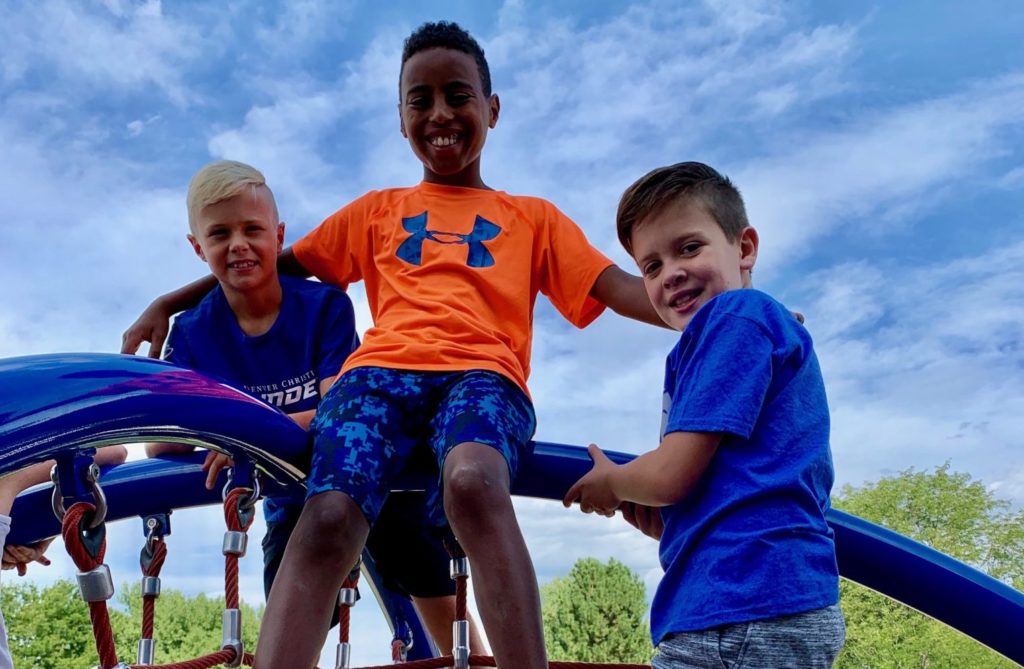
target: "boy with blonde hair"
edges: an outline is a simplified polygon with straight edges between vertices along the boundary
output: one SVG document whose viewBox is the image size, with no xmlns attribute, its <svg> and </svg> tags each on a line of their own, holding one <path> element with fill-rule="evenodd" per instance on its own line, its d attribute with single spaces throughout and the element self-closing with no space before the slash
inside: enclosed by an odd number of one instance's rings
<svg viewBox="0 0 1024 669">
<path fill-rule="evenodd" d="M 191 180 L 187 197 L 190 231 L 188 239 L 196 254 L 209 265 L 219 284 L 197 306 L 176 317 L 163 355 L 166 360 L 216 377 L 281 409 L 306 430 L 320 401 L 346 359 L 358 346 L 352 303 L 341 290 L 316 282 L 277 274 L 276 261 L 283 244 L 284 230 L 273 195 L 261 172 L 243 163 L 223 159 L 201 168 Z M 448 555 L 440 541 L 429 532 L 421 496 L 408 492 L 391 499 L 382 522 L 366 542 L 387 588 L 412 598 L 437 643 L 450 643 L 455 604 L 453 583 L 448 576 Z M 267 533 L 263 541 L 265 593 L 269 595 L 287 543 L 302 510 L 303 498 L 269 497 L 264 500 Z M 213 488 L 219 471 L 230 462 L 226 455 L 211 451 L 203 467 L 208 471 L 207 488 Z M 193 447 L 173 444 L 149 444 L 146 450 L 150 456 L 191 451 Z"/>
</svg>

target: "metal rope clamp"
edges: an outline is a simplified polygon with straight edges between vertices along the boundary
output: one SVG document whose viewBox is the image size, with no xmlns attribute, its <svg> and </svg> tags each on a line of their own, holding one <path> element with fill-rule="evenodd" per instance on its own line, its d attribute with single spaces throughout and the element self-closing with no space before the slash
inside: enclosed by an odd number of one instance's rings
<svg viewBox="0 0 1024 669">
<path fill-rule="evenodd" d="M 222 547 L 222 552 L 225 556 L 232 555 L 240 557 L 244 557 L 247 549 L 247 534 L 242 531 L 235 531 L 229 530 L 225 532 Z"/>
<path fill-rule="evenodd" d="M 336 659 L 334 669 L 349 669 L 350 663 L 351 648 L 349 642 L 341 642 L 337 644 Z"/>
<path fill-rule="evenodd" d="M 112 599 L 114 592 L 114 587 L 110 570 L 107 564 L 101 564 L 94 569 L 87 572 L 80 572 L 76 575 L 82 599 L 87 602 L 98 602 Z"/>
<path fill-rule="evenodd" d="M 453 620 L 453 644 L 452 653 L 454 664 L 454 669 L 468 669 L 470 652 L 469 643 L 469 623 L 467 619 Z M 450 565 L 450 575 L 453 580 L 466 579 L 469 574 L 469 563 L 466 557 L 451 558 Z"/>
<path fill-rule="evenodd" d="M 222 666 L 229 667 L 237 667 L 241 666 L 244 656 L 244 649 L 241 629 L 242 625 L 240 609 L 225 609 L 222 614 L 222 641 L 221 645 L 222 649 L 231 649 L 235 651 L 235 656 L 229 662 L 225 662 Z"/>
<path fill-rule="evenodd" d="M 137 664 L 146 665 L 151 665 L 155 663 L 155 641 L 150 638 L 143 638 L 139 640 L 137 652 Z"/>
</svg>

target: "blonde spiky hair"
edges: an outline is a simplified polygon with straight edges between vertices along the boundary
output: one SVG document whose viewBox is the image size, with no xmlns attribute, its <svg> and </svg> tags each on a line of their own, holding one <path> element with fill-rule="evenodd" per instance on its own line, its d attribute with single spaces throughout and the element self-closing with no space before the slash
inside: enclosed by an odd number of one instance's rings
<svg viewBox="0 0 1024 669">
<path fill-rule="evenodd" d="M 203 208 L 236 196 L 248 189 L 266 188 L 270 196 L 270 201 L 274 209 L 274 218 L 278 219 L 276 203 L 263 174 L 252 166 L 237 161 L 221 160 L 206 165 L 195 174 L 190 182 L 187 197 L 187 204 L 190 229 L 194 231 L 198 214 Z"/>
</svg>

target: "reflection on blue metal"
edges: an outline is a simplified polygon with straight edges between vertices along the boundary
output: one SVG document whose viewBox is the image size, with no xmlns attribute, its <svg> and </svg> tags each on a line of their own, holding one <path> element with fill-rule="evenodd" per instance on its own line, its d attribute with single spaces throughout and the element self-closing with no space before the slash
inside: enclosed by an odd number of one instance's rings
<svg viewBox="0 0 1024 669">
<path fill-rule="evenodd" d="M 0 361 L 0 474 L 67 452 L 100 444 L 150 440 L 185 441 L 247 456 L 263 471 L 270 489 L 303 485 L 302 463 L 308 456 L 306 434 L 277 410 L 199 374 L 145 358 L 97 354 L 35 356 Z M 960 562 L 895 533 L 834 509 L 827 517 L 835 532 L 840 574 L 952 626 L 1019 663 L 1024 663 L 1024 594 Z M 220 502 L 219 493 L 204 489 L 200 453 L 187 456 L 132 462 L 110 469 L 101 479 L 108 499 L 110 520 L 165 512 L 174 509 Z M 559 501 L 569 486 L 591 466 L 585 448 L 537 442 L 533 456 L 524 462 L 514 493 Z M 15 506 L 11 543 L 33 541 L 60 532 L 49 503 L 49 485 L 21 494 Z M 409 622 L 415 639 L 409 660 L 433 656 L 433 651 L 408 601 L 378 587 L 383 605 L 397 627 Z M 403 490 L 419 487 L 421 482 L 412 477 L 398 484 Z M 634 456 L 609 452 L 613 460 L 624 463 Z"/>
</svg>

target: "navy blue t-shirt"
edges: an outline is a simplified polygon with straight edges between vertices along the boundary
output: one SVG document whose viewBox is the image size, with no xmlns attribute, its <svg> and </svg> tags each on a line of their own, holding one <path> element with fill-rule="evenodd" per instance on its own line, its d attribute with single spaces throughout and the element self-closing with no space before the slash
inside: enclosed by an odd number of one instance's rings
<svg viewBox="0 0 1024 669">
<path fill-rule="evenodd" d="M 241 329 L 219 285 L 196 307 L 181 313 L 174 320 L 164 352 L 164 359 L 180 366 L 200 371 L 263 400 L 289 414 L 317 408 L 320 398 L 320 381 L 337 375 L 344 361 L 360 343 L 355 328 L 353 305 L 347 295 L 336 288 L 317 282 L 281 275 L 282 301 L 279 315 L 269 330 L 262 335 L 249 336 Z M 264 505 L 267 522 L 272 522 L 279 513 L 279 505 L 268 498 Z"/>
<path fill-rule="evenodd" d="M 745 289 L 722 293 L 705 304 L 692 319 L 666 361 L 665 406 L 662 435 L 677 431 L 724 433 L 719 447 L 694 490 L 681 502 L 661 509 L 665 526 L 660 545 L 660 556 L 665 575 L 657 590 L 651 612 L 652 639 L 656 645 L 667 635 L 798 613 L 838 603 L 838 577 L 833 534 L 825 519 L 834 474 L 829 443 L 829 415 L 823 380 L 809 334 L 784 306 L 760 291 Z"/>
</svg>

